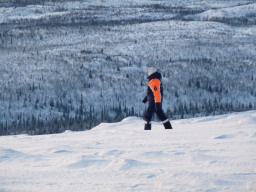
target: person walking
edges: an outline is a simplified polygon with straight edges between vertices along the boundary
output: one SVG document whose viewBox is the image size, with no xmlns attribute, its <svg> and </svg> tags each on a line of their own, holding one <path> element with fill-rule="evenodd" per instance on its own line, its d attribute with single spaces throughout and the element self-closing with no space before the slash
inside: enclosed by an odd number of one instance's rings
<svg viewBox="0 0 256 192">
<path fill-rule="evenodd" d="M 144 130 L 151 130 L 151 121 L 152 117 L 156 112 L 157 117 L 161 120 L 166 130 L 167 129 L 172 129 L 171 123 L 165 114 L 162 109 L 163 93 L 163 89 L 161 81 L 162 76 L 161 75 L 161 74 L 156 68 L 152 67 L 148 67 L 147 74 L 148 84 L 147 89 L 147 93 L 146 97 L 141 101 L 144 103 L 148 102 L 148 106 L 144 114 L 143 118 L 146 122 L 145 125 Z"/>
</svg>

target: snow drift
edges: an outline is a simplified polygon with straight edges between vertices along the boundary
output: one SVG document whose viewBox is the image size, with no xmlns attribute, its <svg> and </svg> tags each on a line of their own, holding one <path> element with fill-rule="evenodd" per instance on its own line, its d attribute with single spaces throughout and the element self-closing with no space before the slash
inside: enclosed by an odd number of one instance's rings
<svg viewBox="0 0 256 192">
<path fill-rule="evenodd" d="M 0 138 L 0 191 L 17 192 L 52 191 L 66 192 L 74 191 L 78 192 L 87 191 L 94 192 L 143 191 L 147 192 L 154 191 L 189 191 L 242 191 L 256 191 L 256 125 L 256 111 L 242 113 L 174 121 L 172 121 L 174 130 L 164 130 L 162 123 L 154 122 L 151 131 L 143 131 L 143 121 L 136 117 L 130 117 L 118 123 L 111 124 L 103 123 L 89 131 L 77 132 L 66 131 L 65 133 L 53 135 L 35 136 L 22 135 L 14 136 L 5 136 Z"/>
</svg>

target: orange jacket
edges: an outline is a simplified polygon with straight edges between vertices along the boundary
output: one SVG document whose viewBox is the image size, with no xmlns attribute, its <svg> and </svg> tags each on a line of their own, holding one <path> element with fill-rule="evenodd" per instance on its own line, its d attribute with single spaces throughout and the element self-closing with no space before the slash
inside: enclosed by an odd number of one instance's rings
<svg viewBox="0 0 256 192">
<path fill-rule="evenodd" d="M 161 90 L 160 84 L 160 80 L 156 78 L 153 79 L 148 82 L 148 85 L 152 92 L 153 92 L 155 103 L 161 103 L 161 93 L 160 88 Z"/>
</svg>

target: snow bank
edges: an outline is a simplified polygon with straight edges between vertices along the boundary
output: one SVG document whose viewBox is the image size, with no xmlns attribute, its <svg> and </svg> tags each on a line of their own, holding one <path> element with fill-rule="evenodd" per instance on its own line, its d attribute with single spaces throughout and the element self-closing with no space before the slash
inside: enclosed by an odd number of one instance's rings
<svg viewBox="0 0 256 192">
<path fill-rule="evenodd" d="M 79 132 L 72 132 L 68 131 L 62 134 L 38 136 L 19 135 L 15 136 L 5 136 L 0 138 L 0 191 L 53 191 L 66 192 L 73 191 L 80 192 L 84 191 L 97 192 L 102 191 L 106 192 L 131 191 L 159 191 L 164 192 L 171 191 L 175 192 L 208 191 L 231 191 L 242 192 L 255 190 L 256 170 L 256 160 L 255 156 L 256 150 L 256 111 L 249 112 L 173 121 L 174 130 L 164 130 L 162 123 L 154 122 L 151 131 L 143 131 L 144 121 L 137 117 L 129 117 L 118 123 L 103 123 L 89 131 Z"/>
</svg>

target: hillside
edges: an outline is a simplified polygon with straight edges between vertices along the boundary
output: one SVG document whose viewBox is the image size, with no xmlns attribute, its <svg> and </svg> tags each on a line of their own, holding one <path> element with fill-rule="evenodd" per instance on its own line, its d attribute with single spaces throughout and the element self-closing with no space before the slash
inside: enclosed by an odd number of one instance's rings
<svg viewBox="0 0 256 192">
<path fill-rule="evenodd" d="M 70 1 L 64 0 L 60 1 L 50 0 L 43 1 L 21 0 L 0 2 L 0 135 L 28 133 L 33 134 L 59 133 L 68 129 L 77 130 L 89 129 L 102 122 L 114 122 L 128 116 L 141 116 L 146 106 L 141 101 L 145 94 L 147 82 L 146 77 L 146 66 L 154 66 L 162 70 L 165 93 L 164 107 L 170 119 L 175 119 L 203 116 L 256 109 L 256 66 L 255 62 L 256 20 L 255 14 L 256 4 L 253 0 L 239 1 L 219 0 L 213 2 L 209 0 L 200 1 L 196 0 L 174 1 L 109 0 L 99 1 L 84 0 Z"/>
<path fill-rule="evenodd" d="M 104 123 L 88 131 L 78 132 L 66 131 L 65 133 L 40 136 L 19 135 L 15 136 L 2 136 L 0 140 L 0 191 L 39 192 L 51 191 L 66 192 L 74 191 L 79 192 L 87 191 L 94 192 L 152 192 L 156 191 L 167 192 L 194 192 L 198 191 L 203 192 L 231 192 L 253 192 L 256 188 L 256 160 L 255 156 L 256 150 L 256 131 L 255 127 L 256 121 L 256 111 L 217 116 L 213 116 L 172 121 L 174 130 L 165 130 L 160 123 L 154 122 L 151 131 L 143 131 L 143 119 L 135 117 L 130 117 L 118 123 Z"/>
</svg>

